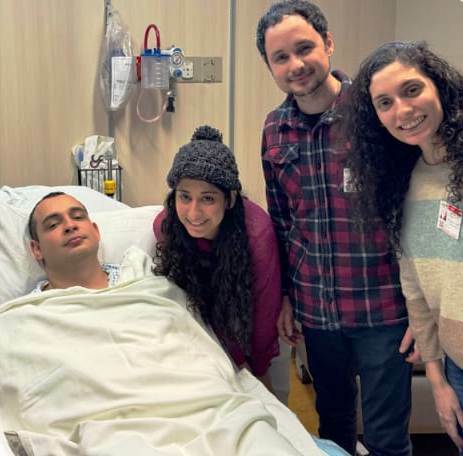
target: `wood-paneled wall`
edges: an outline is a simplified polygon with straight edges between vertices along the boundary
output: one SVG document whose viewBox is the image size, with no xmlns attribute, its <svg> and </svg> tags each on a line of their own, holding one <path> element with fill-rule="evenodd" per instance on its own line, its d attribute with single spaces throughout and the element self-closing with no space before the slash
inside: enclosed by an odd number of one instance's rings
<svg viewBox="0 0 463 456">
<path fill-rule="evenodd" d="M 0 139 L 0 185 L 14 186 L 35 184 L 56 185 L 72 183 L 73 173 L 70 152 L 72 145 L 81 141 L 85 136 L 96 133 L 105 134 L 107 130 L 107 120 L 97 88 L 98 59 L 104 24 L 103 1 L 85 0 L 0 0 Z"/>
<path fill-rule="evenodd" d="M 175 114 L 166 114 L 157 124 L 144 124 L 136 117 L 134 96 L 124 111 L 116 113 L 112 118 L 119 157 L 123 167 L 124 201 L 132 205 L 160 203 L 166 194 L 165 176 L 175 153 L 181 145 L 188 141 L 195 127 L 208 122 L 223 130 L 225 141 L 233 140 L 244 188 L 250 197 L 265 205 L 263 180 L 260 161 L 260 136 L 265 114 L 282 101 L 284 96 L 276 87 L 255 46 L 255 30 L 258 18 L 272 2 L 268 0 L 113 0 L 113 5 L 120 13 L 132 34 L 135 51 L 139 51 L 146 26 L 153 21 L 161 30 L 162 47 L 174 44 L 182 48 L 187 56 L 222 56 L 224 65 L 223 82 L 215 84 L 178 84 Z M 108 116 L 102 105 L 98 84 L 99 53 L 104 30 L 104 0 L 0 0 L 0 100 L 0 185 L 14 186 L 35 184 L 56 185 L 75 183 L 75 174 L 70 155 L 71 147 L 91 134 L 108 134 Z M 337 44 L 332 64 L 352 74 L 363 56 L 379 43 L 394 38 L 396 0 L 318 0 L 327 16 Z M 230 4 L 236 6 L 235 42 L 230 42 Z M 233 79 L 228 78 L 230 46 L 234 46 L 236 71 Z M 148 103 L 152 97 L 145 96 L 143 106 L 147 115 L 154 114 L 159 105 Z M 230 120 L 235 127 L 229 132 Z"/>
<path fill-rule="evenodd" d="M 463 14 L 463 2 L 460 0 L 397 0 L 396 19 L 396 39 L 405 40 L 426 40 L 429 44 L 432 50 L 446 58 L 461 71 L 463 71 L 463 55 L 462 36 Z"/>
</svg>

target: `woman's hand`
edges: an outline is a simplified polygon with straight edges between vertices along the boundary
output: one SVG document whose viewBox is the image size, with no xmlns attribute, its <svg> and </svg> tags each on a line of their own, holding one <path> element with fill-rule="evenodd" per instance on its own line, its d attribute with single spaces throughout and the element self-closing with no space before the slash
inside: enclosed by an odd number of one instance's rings
<svg viewBox="0 0 463 456">
<path fill-rule="evenodd" d="M 412 364 L 417 363 L 422 361 L 421 358 L 420 352 L 416 343 L 410 326 L 409 326 L 406 331 L 401 341 L 399 348 L 399 352 L 405 356 L 405 361 Z"/>
<path fill-rule="evenodd" d="M 463 440 L 458 431 L 457 424 L 458 422 L 462 428 L 463 426 L 463 412 L 460 406 L 458 398 L 454 390 L 442 376 L 439 381 L 431 382 L 437 412 L 442 426 L 460 451 L 463 450 Z"/>
</svg>

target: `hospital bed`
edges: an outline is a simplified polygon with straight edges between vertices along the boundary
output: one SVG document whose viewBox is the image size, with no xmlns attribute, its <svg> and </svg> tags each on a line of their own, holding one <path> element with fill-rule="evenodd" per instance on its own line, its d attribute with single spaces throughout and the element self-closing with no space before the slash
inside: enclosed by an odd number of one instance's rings
<svg viewBox="0 0 463 456">
<path fill-rule="evenodd" d="M 162 207 L 157 205 L 132 208 L 85 187 L 72 186 L 56 187 L 33 186 L 16 188 L 0 187 L 0 315 L 5 308 L 5 304 L 29 292 L 44 275 L 41 269 L 32 258 L 28 250 L 28 240 L 25 234 L 28 215 L 31 209 L 40 198 L 51 191 L 63 191 L 75 197 L 86 206 L 92 219 L 99 227 L 101 235 L 99 258 L 101 262 L 117 264 L 123 261 L 122 254 L 130 245 L 135 245 L 152 257 L 154 250 L 154 240 L 152 232 L 152 221 Z M 236 374 L 236 380 L 244 388 L 243 393 L 248 404 L 257 404 L 268 418 L 256 418 L 257 426 L 274 420 L 275 433 L 291 446 L 291 451 L 275 452 L 271 454 L 292 455 L 345 455 L 343 451 L 331 443 L 312 438 L 293 414 L 272 395 L 253 377 L 249 373 L 241 371 Z M 0 406 L 3 416 L 0 415 L 0 455 L 35 456 L 31 448 L 22 446 L 18 433 L 4 425 L 8 420 L 8 391 L 2 390 L 0 394 Z M 267 424 L 260 446 L 249 448 L 245 455 L 258 455 L 269 454 L 266 440 Z M 170 448 L 148 453 L 152 455 L 197 455 L 193 450 L 182 450 L 178 452 Z M 57 448 L 55 453 L 46 456 L 89 454 L 114 456 L 117 452 L 101 453 L 68 453 Z M 225 445 L 221 450 L 222 455 L 236 455 Z M 71 435 L 68 439 L 77 440 L 76 435 Z M 220 435 L 213 438 L 220 441 Z M 117 454 L 125 454 L 121 449 Z M 228 439 L 224 436 L 224 443 Z M 127 420 L 124 425 L 131 421 Z"/>
</svg>

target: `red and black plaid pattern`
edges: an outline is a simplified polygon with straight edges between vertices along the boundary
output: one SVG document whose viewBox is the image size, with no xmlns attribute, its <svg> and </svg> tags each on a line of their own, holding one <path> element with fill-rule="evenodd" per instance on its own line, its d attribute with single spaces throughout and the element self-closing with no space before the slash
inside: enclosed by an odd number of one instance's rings
<svg viewBox="0 0 463 456">
<path fill-rule="evenodd" d="M 351 81 L 343 74 L 335 71 L 334 75 L 342 82 L 342 89 L 332 108 L 321 115 L 312 128 L 313 118 L 301 112 L 292 96 L 288 96 L 281 106 L 267 116 L 263 133 L 262 156 L 269 212 L 274 222 L 280 246 L 284 288 L 290 297 L 298 320 L 306 326 L 325 329 L 337 329 L 341 327 L 365 327 L 395 323 L 406 320 L 407 316 L 404 300 L 400 287 L 398 265 L 394 257 L 389 253 L 386 232 L 379 227 L 364 235 L 352 221 L 352 213 L 348 194 L 343 190 L 344 166 L 348 143 L 339 128 L 340 118 L 337 109 L 346 97 Z"/>
</svg>

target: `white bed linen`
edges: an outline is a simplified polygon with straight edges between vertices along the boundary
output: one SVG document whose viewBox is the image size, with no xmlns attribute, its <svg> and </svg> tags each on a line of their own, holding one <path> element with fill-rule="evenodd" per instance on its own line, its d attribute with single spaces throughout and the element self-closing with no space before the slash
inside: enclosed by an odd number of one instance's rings
<svg viewBox="0 0 463 456">
<path fill-rule="evenodd" d="M 2 421 L 0 415 L 0 456 L 14 456 L 14 455 L 11 450 L 5 437 L 3 427 Z"/>
<path fill-rule="evenodd" d="M 138 249 L 130 249 L 123 262 L 121 284 L 108 290 L 89 290 L 79 287 L 62 290 L 51 290 L 38 295 L 17 299 L 0 306 L 0 412 L 5 430 L 18 431 L 23 443 L 36 456 L 128 456 L 162 455 L 177 456 L 258 456 L 324 455 L 290 411 L 278 403 L 255 378 L 245 372 L 236 375 L 233 365 L 215 340 L 186 310 L 184 292 L 164 279 L 155 277 L 149 272 L 150 259 Z"/>
</svg>

